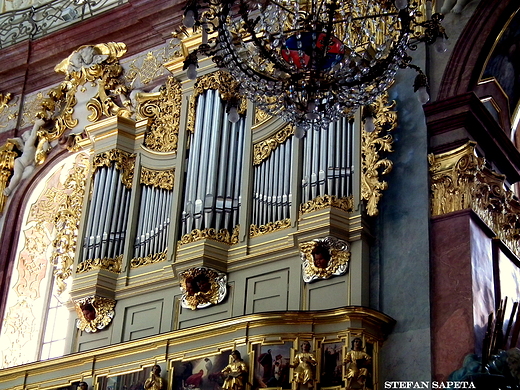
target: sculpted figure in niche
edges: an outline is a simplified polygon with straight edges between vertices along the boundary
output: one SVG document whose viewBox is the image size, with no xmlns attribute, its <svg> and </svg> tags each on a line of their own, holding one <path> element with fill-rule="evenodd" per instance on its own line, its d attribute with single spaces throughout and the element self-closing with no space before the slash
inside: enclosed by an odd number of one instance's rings
<svg viewBox="0 0 520 390">
<path fill-rule="evenodd" d="M 357 337 L 352 340 L 352 350 L 348 352 L 345 357 L 344 362 L 346 364 L 347 374 L 346 389 L 366 389 L 365 385 L 367 376 L 370 374 L 368 369 L 371 365 L 371 358 L 367 353 L 363 351 L 362 339 Z"/>
<path fill-rule="evenodd" d="M 14 190 L 18 185 L 20 181 L 32 173 L 36 162 L 35 157 L 38 149 L 36 142 L 38 139 L 38 132 L 45 123 L 44 119 L 37 118 L 33 126 L 32 130 L 23 133 L 21 138 L 19 137 L 13 139 L 9 139 L 9 141 L 13 142 L 22 153 L 21 156 L 14 160 L 14 170 L 8 187 L 4 189 L 4 195 L 7 196 L 11 195 Z"/>
<path fill-rule="evenodd" d="M 161 367 L 158 365 L 154 365 L 152 368 L 149 378 L 147 378 L 144 384 L 144 389 L 155 390 L 163 390 L 164 385 L 164 381 L 161 377 L 160 375 L 161 371 Z"/>
<path fill-rule="evenodd" d="M 86 382 L 82 381 L 78 383 L 77 390 L 88 390 L 88 384 Z"/>
<path fill-rule="evenodd" d="M 310 344 L 308 341 L 304 341 L 301 346 L 301 352 L 296 355 L 293 362 L 294 363 L 289 366 L 294 369 L 292 384 L 292 390 L 300 390 L 302 385 L 306 385 L 308 388 L 312 388 L 314 381 L 314 369 L 317 364 L 317 362 L 314 356 L 310 351 Z"/>
<path fill-rule="evenodd" d="M 238 350 L 234 350 L 231 355 L 233 362 L 224 368 L 221 372 L 226 375 L 227 375 L 222 386 L 223 390 L 244 390 L 245 388 L 246 379 L 245 376 L 247 372 L 247 367 L 243 360 L 242 360 L 240 352 Z"/>
</svg>

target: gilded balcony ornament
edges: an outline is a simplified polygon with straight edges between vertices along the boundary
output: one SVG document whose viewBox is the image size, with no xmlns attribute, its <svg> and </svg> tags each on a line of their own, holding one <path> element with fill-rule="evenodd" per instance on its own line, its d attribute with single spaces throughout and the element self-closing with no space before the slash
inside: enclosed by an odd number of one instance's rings
<svg viewBox="0 0 520 390">
<path fill-rule="evenodd" d="M 0 129 L 5 128 L 9 125 L 6 123 L 16 118 L 19 114 L 15 111 L 17 104 L 15 103 L 11 104 L 13 99 L 11 93 L 0 93 Z"/>
<path fill-rule="evenodd" d="M 100 153 L 94 157 L 92 164 L 92 172 L 95 173 L 98 168 L 105 166 L 109 166 L 114 163 L 117 170 L 121 171 L 121 180 L 125 187 L 129 189 L 131 188 L 134 174 L 135 162 L 136 154 L 128 153 L 118 149 L 113 149 L 109 151 Z"/>
<path fill-rule="evenodd" d="M 270 115 L 264 111 L 256 107 L 255 108 L 255 114 L 254 121 L 254 125 L 257 126 L 264 122 L 265 122 L 271 118 L 271 115 Z"/>
<path fill-rule="evenodd" d="M 144 257 L 134 258 L 131 261 L 130 265 L 132 269 L 139 268 L 139 267 L 147 265 L 152 264 L 166 260 L 167 250 L 166 248 L 163 252 L 155 253 Z"/>
<path fill-rule="evenodd" d="M 431 207 L 433 216 L 441 215 L 460 210 L 471 209 L 493 230 L 497 238 L 502 240 L 516 255 L 520 256 L 520 203 L 511 191 L 506 189 L 505 182 L 505 176 L 492 171 L 486 165 L 485 159 L 477 156 L 475 151 L 476 143 L 470 140 L 467 144 L 448 152 L 436 155 L 429 155 L 431 182 Z"/>
<path fill-rule="evenodd" d="M 221 97 L 224 101 L 229 101 L 233 99 L 239 99 L 238 109 L 238 113 L 241 114 L 245 113 L 247 107 L 247 103 L 246 99 L 242 98 L 239 93 L 239 83 L 227 73 L 222 71 L 217 71 L 197 79 L 194 87 L 194 91 L 190 98 L 188 113 L 187 126 L 186 124 L 187 131 L 193 133 L 195 129 L 195 120 L 199 95 L 210 89 L 218 90 Z"/>
<path fill-rule="evenodd" d="M 300 254 L 302 262 L 302 275 L 304 282 L 311 282 L 320 279 L 327 279 L 333 276 L 339 276 L 344 274 L 348 271 L 348 266 L 351 255 L 349 243 L 331 236 L 320 239 L 316 239 L 309 242 L 304 242 L 300 244 Z"/>
<path fill-rule="evenodd" d="M 182 91 L 180 82 L 173 77 L 169 77 L 165 85 L 157 92 L 147 93 L 139 92 L 134 96 L 138 106 L 136 115 L 138 119 L 149 118 L 151 119 L 149 130 L 145 137 L 144 146 L 151 150 L 159 152 L 169 152 L 176 151 L 177 147 L 182 99 Z"/>
<path fill-rule="evenodd" d="M 225 297 L 227 293 L 227 276 L 223 273 L 217 271 L 210 268 L 200 267 L 194 267 L 183 272 L 179 275 L 181 292 L 182 292 L 181 303 L 182 307 L 194 310 L 203 308 L 220 303 Z"/>
<path fill-rule="evenodd" d="M 105 328 L 110 324 L 115 314 L 114 309 L 117 302 L 113 299 L 93 295 L 80 299 L 74 301 L 76 311 L 78 318 L 76 322 L 76 327 L 82 331 L 90 333 L 96 332 Z"/>
<path fill-rule="evenodd" d="M 290 136 L 294 134 L 294 125 L 287 125 L 279 131 L 271 138 L 260 142 L 254 145 L 253 158 L 253 165 L 259 165 L 270 156 L 273 151 L 280 145 L 284 143 Z"/>
<path fill-rule="evenodd" d="M 229 245 L 233 245 L 239 243 L 238 233 L 239 235 L 239 224 L 233 230 L 231 234 L 227 229 L 223 229 L 217 230 L 213 228 L 201 229 L 194 229 L 189 233 L 182 236 L 178 243 L 178 247 L 185 244 L 191 243 L 205 239 L 208 239 L 224 243 Z"/>
<path fill-rule="evenodd" d="M 381 176 L 388 174 L 392 170 L 393 164 L 388 158 L 382 158 L 381 153 L 392 153 L 393 137 L 388 133 L 397 127 L 397 114 L 394 110 L 395 106 L 395 101 L 388 103 L 388 93 L 379 96 L 371 106 L 370 104 L 372 117 L 374 124 L 374 130 L 370 132 L 363 130 L 362 135 L 361 154 L 362 158 L 361 191 L 361 199 L 366 201 L 368 215 L 374 216 L 379 213 L 378 206 L 383 191 L 387 189 L 388 185 L 386 181 L 381 180 Z"/>
<path fill-rule="evenodd" d="M 103 269 L 115 273 L 120 273 L 122 268 L 122 262 L 123 256 L 122 254 L 114 258 L 107 258 L 99 259 L 101 258 L 92 259 L 88 259 L 78 264 L 76 271 L 77 274 L 88 272 L 92 270 L 99 270 Z"/>
<path fill-rule="evenodd" d="M 291 220 L 287 218 L 283 220 L 274 222 L 270 222 L 264 225 L 257 226 L 257 225 L 253 224 L 250 226 L 249 237 L 255 237 L 270 233 L 289 228 L 291 227 Z"/>
<path fill-rule="evenodd" d="M 54 272 L 55 282 L 58 287 L 59 294 L 66 289 L 65 281 L 72 275 L 74 260 L 76 251 L 78 230 L 82 212 L 82 204 L 85 194 L 85 185 L 87 176 L 89 169 L 89 161 L 87 155 L 79 155 L 74 165 L 63 185 L 64 189 L 65 199 L 53 199 L 54 204 L 60 204 L 54 221 L 55 229 L 57 233 L 53 243 L 53 250 L 50 261 L 53 266 Z"/>
<path fill-rule="evenodd" d="M 351 196 L 340 198 L 333 195 L 322 195 L 324 196 L 319 196 L 311 200 L 300 205 L 300 209 L 299 213 L 301 218 L 304 214 L 333 207 L 344 211 L 349 213 L 353 211 L 353 197 Z"/>
</svg>

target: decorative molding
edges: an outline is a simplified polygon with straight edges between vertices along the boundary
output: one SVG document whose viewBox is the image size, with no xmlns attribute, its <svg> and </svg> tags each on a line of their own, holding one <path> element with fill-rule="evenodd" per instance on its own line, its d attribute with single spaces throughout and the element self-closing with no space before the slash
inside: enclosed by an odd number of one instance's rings
<svg viewBox="0 0 520 390">
<path fill-rule="evenodd" d="M 393 137 L 388 133 L 397 127 L 397 113 L 393 110 L 395 107 L 395 101 L 388 103 L 388 93 L 384 93 L 378 97 L 371 106 L 373 113 L 375 129 L 371 132 L 362 131 L 362 136 L 361 153 L 362 159 L 361 163 L 362 167 L 361 182 L 361 199 L 367 202 L 367 211 L 369 216 L 374 216 L 379 213 L 378 206 L 380 200 L 382 196 L 382 191 L 386 190 L 388 186 L 387 182 L 381 180 L 380 176 L 388 174 L 392 169 L 393 163 L 389 160 L 380 156 L 381 153 L 392 153 Z"/>
<path fill-rule="evenodd" d="M 175 173 L 175 169 L 165 170 L 153 170 L 148 168 L 142 167 L 141 169 L 140 182 L 141 184 L 160 188 L 171 191 L 173 188 Z"/>
<path fill-rule="evenodd" d="M 324 196 L 319 196 L 311 200 L 300 205 L 300 209 L 299 214 L 301 219 L 304 214 L 332 207 L 342 210 L 349 213 L 353 211 L 353 197 L 351 196 L 339 198 L 333 195 L 322 195 Z"/>
<path fill-rule="evenodd" d="M 133 258 L 130 263 L 130 267 L 133 269 L 143 266 L 147 265 L 152 264 L 166 260 L 167 250 L 166 248 L 163 252 L 162 252 L 151 254 L 145 257 Z"/>
<path fill-rule="evenodd" d="M 239 224 L 233 230 L 231 235 L 227 229 L 220 229 L 218 232 L 215 228 L 199 229 L 195 229 L 191 232 L 183 236 L 178 242 L 178 246 L 198 241 L 205 239 L 208 239 L 224 243 L 229 245 L 233 245 L 239 243 L 238 233 L 239 235 Z"/>
<path fill-rule="evenodd" d="M 284 143 L 290 136 L 294 134 L 294 125 L 289 124 L 279 131 L 271 138 L 260 142 L 254 145 L 253 158 L 253 165 L 259 165 L 270 156 L 273 151 L 280 145 Z"/>
<path fill-rule="evenodd" d="M 520 257 L 520 203 L 512 192 L 505 188 L 505 176 L 492 171 L 486 165 L 485 159 L 477 156 L 475 150 L 477 143 L 470 141 L 464 145 L 448 152 L 436 155 L 430 154 L 429 158 L 431 181 L 431 209 L 433 217 L 464 209 L 472 209 L 516 255 Z"/>
<path fill-rule="evenodd" d="M 269 222 L 268 224 L 259 226 L 253 224 L 250 226 L 249 237 L 255 237 L 270 233 L 281 230 L 286 229 L 291 227 L 291 220 L 288 218 L 283 220 L 274 222 Z"/>
<path fill-rule="evenodd" d="M 122 268 L 123 253 L 115 258 L 107 258 L 99 259 L 101 258 L 93 259 L 88 259 L 78 264 L 76 271 L 77 275 L 83 273 L 93 270 L 99 270 L 103 269 L 115 273 L 120 273 Z"/>
<path fill-rule="evenodd" d="M 74 303 L 78 317 L 76 323 L 76 327 L 81 330 L 89 333 L 104 329 L 106 327 L 110 324 L 115 314 L 114 309 L 117 302 L 113 299 L 96 296 L 90 296 L 79 300 L 75 300 Z"/>
<path fill-rule="evenodd" d="M 92 173 L 94 174 L 98 168 L 105 166 L 110 166 L 115 161 L 115 166 L 121 173 L 121 181 L 129 190 L 132 186 L 134 171 L 136 154 L 131 154 L 118 149 L 112 149 L 112 150 L 100 153 L 94 156 L 92 164 Z"/>
<path fill-rule="evenodd" d="M 173 77 L 169 77 L 165 85 L 161 88 L 159 92 L 145 93 L 141 92 L 136 94 L 135 98 L 138 104 L 136 115 L 138 119 L 150 118 L 152 121 L 149 127 L 150 129 L 145 137 L 144 146 L 148 149 L 159 152 L 169 152 L 176 151 L 178 142 L 178 138 L 182 100 L 182 90 L 180 82 Z"/>
<path fill-rule="evenodd" d="M 225 297 L 227 293 L 227 276 L 223 273 L 217 271 L 210 268 L 200 267 L 194 267 L 183 272 L 179 275 L 180 281 L 180 287 L 183 294 L 181 298 L 181 303 L 182 307 L 194 310 L 203 308 L 220 303 Z"/>
<path fill-rule="evenodd" d="M 264 122 L 265 122 L 271 118 L 271 115 L 270 115 L 264 111 L 257 107 L 255 107 L 254 125 L 255 127 L 258 126 Z"/>
<path fill-rule="evenodd" d="M 300 252 L 302 263 L 302 277 L 305 282 L 310 282 L 319 279 L 327 279 L 334 275 L 335 276 L 344 275 L 348 269 L 348 265 L 351 255 L 350 246 L 347 242 L 331 236 L 328 236 L 322 239 L 318 239 L 308 242 L 304 242 L 300 244 Z"/>
<path fill-rule="evenodd" d="M 195 127 L 195 120 L 198 102 L 198 96 L 209 89 L 213 89 L 218 90 L 222 99 L 226 101 L 233 99 L 239 99 L 240 103 L 238 109 L 239 114 L 243 114 L 246 110 L 247 105 L 247 101 L 239 95 L 239 83 L 226 72 L 218 71 L 199 78 L 196 82 L 194 87 L 194 91 L 190 98 L 188 112 L 188 116 L 186 128 L 188 132 L 194 133 Z"/>
</svg>

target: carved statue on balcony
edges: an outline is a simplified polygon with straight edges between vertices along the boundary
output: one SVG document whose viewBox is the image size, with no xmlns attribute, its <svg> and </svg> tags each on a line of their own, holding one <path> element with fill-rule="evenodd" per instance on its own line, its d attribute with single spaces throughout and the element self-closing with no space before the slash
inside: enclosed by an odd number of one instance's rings
<svg viewBox="0 0 520 390">
<path fill-rule="evenodd" d="M 290 365 L 291 368 L 294 368 L 294 372 L 292 382 L 292 389 L 297 390 L 301 389 L 301 385 L 305 385 L 309 388 L 312 388 L 314 381 L 314 369 L 317 364 L 315 357 L 310 351 L 311 347 L 309 341 L 304 341 L 301 346 L 301 352 L 294 357 L 293 364 Z"/>
<path fill-rule="evenodd" d="M 243 360 L 242 360 L 240 352 L 238 350 L 234 350 L 231 354 L 233 362 L 226 366 L 221 372 L 226 375 L 227 375 L 222 386 L 223 390 L 244 390 L 245 388 L 246 379 L 245 376 L 247 372 L 247 367 Z"/>
<path fill-rule="evenodd" d="M 161 377 L 160 375 L 161 371 L 161 367 L 158 365 L 154 365 L 152 368 L 149 378 L 147 378 L 144 384 L 144 389 L 149 390 L 163 390 L 164 385 L 164 381 Z"/>
<path fill-rule="evenodd" d="M 372 359 L 367 353 L 363 351 L 363 346 L 361 338 L 357 337 L 352 340 L 352 350 L 346 353 L 344 361 L 347 372 L 346 389 L 365 389 L 366 380 L 369 374 L 369 368 L 371 365 Z"/>
</svg>

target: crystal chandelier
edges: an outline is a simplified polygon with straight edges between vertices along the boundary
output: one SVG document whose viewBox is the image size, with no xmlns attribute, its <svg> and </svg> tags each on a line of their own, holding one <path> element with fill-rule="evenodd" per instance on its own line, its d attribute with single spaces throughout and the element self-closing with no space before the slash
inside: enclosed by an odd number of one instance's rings
<svg viewBox="0 0 520 390">
<path fill-rule="evenodd" d="M 370 105 L 382 93 L 390 87 L 399 68 L 411 67 L 420 72 L 414 86 L 416 90 L 425 90 L 427 86 L 425 74 L 411 63 L 412 58 L 407 54 L 408 49 L 415 49 L 418 42 L 436 43 L 441 52 L 446 35 L 440 23 L 443 15 L 435 14 L 428 21 L 419 10 L 419 4 L 403 0 L 194 0 L 185 5 L 184 26 L 202 29 L 202 44 L 186 60 L 184 66 L 190 78 L 196 78 L 198 54 L 210 55 L 219 68 L 227 69 L 240 83 L 242 93 L 264 111 L 294 124 L 299 135 L 311 128 L 327 128 L 329 124 L 343 116 L 351 115 L 357 108 Z"/>
</svg>

